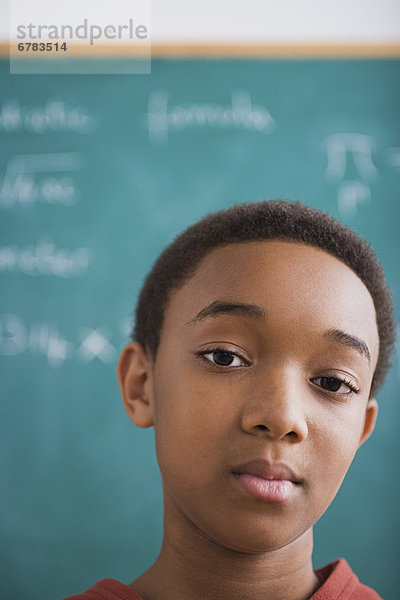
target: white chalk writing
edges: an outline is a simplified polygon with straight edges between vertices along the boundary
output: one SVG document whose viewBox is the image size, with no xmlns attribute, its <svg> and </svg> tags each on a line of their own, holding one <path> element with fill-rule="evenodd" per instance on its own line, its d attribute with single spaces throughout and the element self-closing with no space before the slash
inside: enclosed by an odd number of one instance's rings
<svg viewBox="0 0 400 600">
<path fill-rule="evenodd" d="M 104 362 L 107 363 L 112 361 L 115 355 L 115 348 L 110 343 L 104 332 L 97 329 L 91 329 L 87 328 L 80 331 L 79 336 L 82 339 L 81 344 L 78 350 L 78 354 L 83 361 L 90 361 L 97 357 Z"/>
<path fill-rule="evenodd" d="M 372 158 L 372 138 L 368 135 L 356 133 L 335 133 L 324 139 L 328 161 L 325 173 L 328 179 L 338 184 L 337 195 L 338 209 L 341 216 L 345 218 L 355 218 L 358 206 L 370 200 L 371 196 L 370 183 L 377 179 L 377 170 Z M 359 179 L 354 179 L 349 173 L 348 155 L 351 157 Z"/>
<path fill-rule="evenodd" d="M 375 179 L 377 175 L 377 170 L 372 159 L 372 140 L 370 136 L 364 134 L 354 133 L 337 133 L 329 136 L 325 139 L 328 161 L 326 172 L 327 177 L 335 181 L 339 181 L 345 178 L 347 165 L 347 157 L 348 153 L 352 154 L 355 166 L 361 178 L 366 181 L 371 181 Z"/>
<path fill-rule="evenodd" d="M 240 128 L 250 131 L 262 133 L 269 133 L 273 130 L 274 121 L 268 109 L 259 105 L 253 105 L 248 91 L 233 91 L 231 95 L 231 104 L 226 106 L 215 103 L 180 104 L 168 105 L 168 93 L 162 89 L 151 93 L 149 98 L 147 120 L 150 143 L 161 144 L 167 142 L 169 131 L 181 131 L 187 128 L 210 128 L 231 129 Z"/>
<path fill-rule="evenodd" d="M 64 153 L 16 155 L 8 161 L 4 176 L 0 178 L 0 208 L 11 208 L 18 204 L 26 206 L 36 202 L 69 206 L 75 205 L 78 199 L 78 194 L 75 181 L 70 174 L 66 175 L 62 173 L 82 170 L 84 160 L 82 155 L 76 152 Z"/>
<path fill-rule="evenodd" d="M 33 276 L 39 276 L 41 275 L 67 278 L 75 276 L 79 276 L 86 272 L 90 263 L 93 260 L 91 251 L 87 248 L 66 249 L 56 248 L 53 243 L 45 241 L 40 241 L 34 245 L 30 245 L 20 248 L 16 246 L 6 246 L 0 247 L 0 272 L 8 272 L 19 271 L 25 274 Z"/>
<path fill-rule="evenodd" d="M 339 213 L 346 218 L 352 218 L 356 216 L 357 212 L 357 206 L 362 203 L 370 200 L 371 194 L 369 186 L 359 181 L 345 181 L 338 186 L 337 196 Z"/>
<path fill-rule="evenodd" d="M 61 333 L 57 325 L 42 321 L 34 321 L 30 324 L 25 322 L 19 315 L 11 314 L 2 314 L 0 318 L 0 356 L 16 357 L 23 354 L 37 355 L 44 356 L 51 367 L 59 367 L 66 361 L 76 360 L 81 363 L 86 363 L 94 361 L 99 361 L 105 364 L 111 364 L 115 362 L 117 355 L 116 347 L 111 341 L 107 328 L 102 327 L 92 328 L 82 328 L 78 331 L 75 341 L 69 340 Z"/>
<path fill-rule="evenodd" d="M 67 131 L 82 134 L 88 134 L 93 133 L 96 128 L 96 120 L 83 106 L 69 106 L 62 100 L 56 99 L 48 100 L 44 105 L 36 106 L 21 105 L 18 100 L 12 99 L 8 99 L 0 106 L 0 133 L 18 133 L 22 131 L 27 131 L 33 134 L 45 134 L 63 132 Z"/>
</svg>

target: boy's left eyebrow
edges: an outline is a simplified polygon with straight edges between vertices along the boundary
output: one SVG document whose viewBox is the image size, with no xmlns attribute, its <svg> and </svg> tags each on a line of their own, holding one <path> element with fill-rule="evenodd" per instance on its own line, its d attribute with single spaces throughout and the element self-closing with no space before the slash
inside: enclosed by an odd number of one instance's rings
<svg viewBox="0 0 400 600">
<path fill-rule="evenodd" d="M 248 316 L 260 318 L 265 318 L 267 315 L 266 311 L 261 307 L 257 305 L 242 303 L 236 303 L 220 301 L 215 301 L 202 309 L 194 318 L 187 323 L 187 325 L 192 325 L 208 317 L 213 317 L 225 314 L 232 314 L 240 316 Z"/>
<path fill-rule="evenodd" d="M 347 346 L 356 350 L 363 356 L 367 358 L 368 362 L 372 361 L 371 360 L 371 355 L 367 344 L 362 340 L 355 336 L 349 334 L 339 329 L 331 328 L 325 332 L 324 336 L 328 339 L 341 344 Z"/>
</svg>

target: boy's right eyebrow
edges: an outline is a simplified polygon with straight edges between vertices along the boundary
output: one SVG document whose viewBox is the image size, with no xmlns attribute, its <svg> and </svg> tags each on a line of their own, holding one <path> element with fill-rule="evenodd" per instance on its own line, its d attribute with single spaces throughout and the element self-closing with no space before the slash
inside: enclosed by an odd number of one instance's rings
<svg viewBox="0 0 400 600">
<path fill-rule="evenodd" d="M 265 318 L 267 314 L 263 308 L 257 305 L 242 303 L 236 303 L 220 301 L 215 301 L 202 309 L 193 319 L 189 321 L 186 325 L 192 325 L 197 323 L 208 317 L 213 317 L 225 314 L 232 314 L 240 316 L 248 316 L 260 318 Z"/>
</svg>

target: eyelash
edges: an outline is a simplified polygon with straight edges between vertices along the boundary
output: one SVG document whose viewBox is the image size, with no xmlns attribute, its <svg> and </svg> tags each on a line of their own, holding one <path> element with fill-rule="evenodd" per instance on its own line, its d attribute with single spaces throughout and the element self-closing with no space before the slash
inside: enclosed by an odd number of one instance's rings
<svg viewBox="0 0 400 600">
<path fill-rule="evenodd" d="M 231 355 L 238 358 L 243 362 L 247 362 L 240 355 L 234 352 L 229 351 L 222 347 L 219 346 L 200 351 L 195 353 L 199 358 L 206 361 L 218 369 L 225 370 L 232 366 L 230 365 L 225 366 L 221 365 L 217 365 L 210 360 L 205 357 L 210 354 L 215 354 L 219 352 Z M 337 391 L 332 391 L 322 387 L 323 386 L 318 386 L 324 391 L 333 394 L 337 396 L 345 396 L 351 393 L 359 393 L 360 389 L 355 385 L 353 381 L 344 376 L 340 377 L 333 376 L 329 375 L 317 377 L 311 380 L 314 384 L 316 380 L 327 379 L 334 379 L 347 386 L 351 390 L 348 392 L 338 394 Z"/>
<path fill-rule="evenodd" d="M 225 366 L 221 365 L 217 365 L 210 360 L 206 358 L 206 355 L 212 354 L 221 353 L 229 354 L 240 359 L 243 363 L 247 361 L 237 353 L 225 349 L 225 348 L 217 346 L 215 347 L 200 351 L 195 354 L 209 363 L 210 363 L 216 367 L 224 370 L 232 366 L 230 365 Z M 238 367 L 233 367 L 236 368 Z"/>
<path fill-rule="evenodd" d="M 317 386 L 323 390 L 329 393 L 339 396 L 344 396 L 348 395 L 352 393 L 358 394 L 360 390 L 359 388 L 355 386 L 354 381 L 350 380 L 344 376 L 338 377 L 329 375 L 327 376 L 322 376 L 312 379 L 313 384 L 316 380 L 323 379 L 334 379 L 347 386 L 350 390 L 349 392 L 339 393 L 336 391 L 329 390 L 321 386 Z"/>
</svg>

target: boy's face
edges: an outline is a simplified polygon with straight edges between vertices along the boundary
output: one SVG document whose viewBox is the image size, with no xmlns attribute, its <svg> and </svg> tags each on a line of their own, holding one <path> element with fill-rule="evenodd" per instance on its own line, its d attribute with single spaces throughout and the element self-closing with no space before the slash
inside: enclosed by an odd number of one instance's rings
<svg viewBox="0 0 400 600">
<path fill-rule="evenodd" d="M 368 397 L 378 355 L 379 343 L 373 302 L 364 284 L 345 264 L 319 249 L 295 243 L 270 241 L 233 244 L 215 249 L 203 260 L 192 278 L 173 294 L 166 312 L 156 361 L 147 372 L 144 388 L 149 404 L 136 400 L 131 415 L 133 422 L 145 412 L 149 423 L 154 423 L 157 455 L 162 475 L 166 509 L 190 522 L 221 546 L 246 552 L 261 552 L 278 548 L 297 538 L 315 523 L 333 500 L 359 446 L 373 429 L 376 415 L 376 402 Z M 260 465 L 243 466 L 255 460 L 264 461 L 264 477 L 278 481 L 259 480 Z"/>
</svg>

